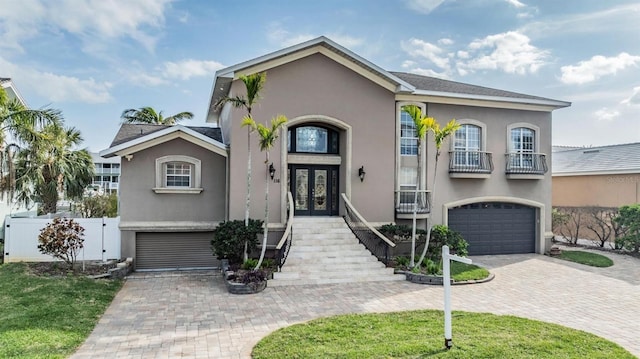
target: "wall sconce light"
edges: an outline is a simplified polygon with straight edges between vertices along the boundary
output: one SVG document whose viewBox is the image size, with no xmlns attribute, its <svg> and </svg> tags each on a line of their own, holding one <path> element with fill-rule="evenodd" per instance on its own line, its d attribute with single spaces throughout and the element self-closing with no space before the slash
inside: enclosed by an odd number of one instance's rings
<svg viewBox="0 0 640 359">
<path fill-rule="evenodd" d="M 364 180 L 364 179 L 366 172 L 365 173 L 364 168 L 365 167 L 361 166 L 358 171 L 358 175 L 362 183 Z"/>
<path fill-rule="evenodd" d="M 274 166 L 273 167 L 273 163 L 272 162 L 269 166 L 269 174 L 271 179 L 273 180 L 275 175 L 276 170 Z"/>
</svg>

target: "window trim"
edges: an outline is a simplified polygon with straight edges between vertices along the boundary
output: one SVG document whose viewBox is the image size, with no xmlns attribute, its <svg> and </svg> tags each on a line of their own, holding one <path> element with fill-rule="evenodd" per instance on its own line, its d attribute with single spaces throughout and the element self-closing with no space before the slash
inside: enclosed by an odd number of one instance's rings
<svg viewBox="0 0 640 359">
<path fill-rule="evenodd" d="M 320 123 L 308 122 L 286 128 L 287 130 L 287 154 L 316 155 L 340 155 L 340 132 L 334 128 Z M 315 128 L 326 131 L 327 142 L 325 152 L 313 152 L 297 151 L 297 131 L 302 128 Z M 336 143 L 335 153 L 334 153 L 332 143 L 334 139 Z"/>
<path fill-rule="evenodd" d="M 486 125 L 482 122 L 476 120 L 470 119 L 463 119 L 458 121 L 461 127 L 465 125 L 474 126 L 479 128 L 480 134 L 478 151 L 481 153 L 486 152 L 486 138 L 487 134 Z M 455 132 L 453 137 L 450 141 L 450 150 L 453 154 L 456 151 L 469 151 L 468 149 L 462 150 L 456 148 L 455 143 Z M 456 159 L 454 157 L 454 162 L 455 166 L 460 167 L 465 167 L 474 168 L 479 167 L 479 163 L 475 164 L 464 163 L 464 164 L 459 163 L 455 163 Z M 465 137 L 465 141 L 469 141 L 467 137 Z M 467 160 L 468 163 L 468 157 Z"/>
<path fill-rule="evenodd" d="M 201 186 L 201 161 L 198 159 L 193 157 L 182 155 L 169 155 L 167 156 L 160 157 L 155 160 L 155 186 L 152 191 L 159 194 L 164 193 L 195 194 L 200 194 L 203 190 Z M 191 175 L 191 187 L 167 187 L 165 180 L 165 172 L 166 164 L 171 162 L 179 162 L 192 164 L 193 168 Z"/>
<path fill-rule="evenodd" d="M 538 153 L 540 148 L 540 129 L 539 127 L 529 123 L 520 122 L 518 123 L 514 123 L 507 126 L 506 136 L 507 138 L 507 153 L 515 153 L 516 151 L 511 140 L 511 130 L 518 128 L 528 128 L 534 132 L 534 136 L 533 143 L 534 147 L 532 153 Z"/>
</svg>

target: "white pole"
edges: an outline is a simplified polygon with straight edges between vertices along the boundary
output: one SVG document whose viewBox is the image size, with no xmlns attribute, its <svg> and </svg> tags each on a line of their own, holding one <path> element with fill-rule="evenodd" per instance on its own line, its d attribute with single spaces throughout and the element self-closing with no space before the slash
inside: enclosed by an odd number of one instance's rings
<svg viewBox="0 0 640 359">
<path fill-rule="evenodd" d="M 470 259 L 454 255 L 450 255 L 449 248 L 446 244 L 442 248 L 443 272 L 444 300 L 444 317 L 445 345 L 446 349 L 450 349 L 453 345 L 452 338 L 451 309 L 451 289 L 450 266 L 450 260 L 454 260 L 460 262 L 468 264 L 473 263 Z"/>
<path fill-rule="evenodd" d="M 452 346 L 452 337 L 451 314 L 451 296 L 450 273 L 450 267 L 449 248 L 446 244 L 442 247 L 443 269 L 443 275 L 444 297 L 444 320 L 445 342 L 445 347 L 449 350 Z"/>
</svg>

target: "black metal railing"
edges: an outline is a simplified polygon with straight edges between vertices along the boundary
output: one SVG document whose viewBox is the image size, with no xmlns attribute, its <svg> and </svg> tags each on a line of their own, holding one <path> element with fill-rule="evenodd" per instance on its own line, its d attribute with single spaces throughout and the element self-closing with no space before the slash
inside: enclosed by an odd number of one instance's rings
<svg viewBox="0 0 640 359">
<path fill-rule="evenodd" d="M 388 239 L 369 224 L 358 212 L 353 206 L 344 193 L 343 192 L 342 197 L 345 203 L 345 214 L 343 217 L 346 223 L 359 241 L 362 244 L 379 260 L 383 262 L 385 265 L 389 264 L 391 255 L 390 251 L 390 247 L 395 247 L 395 244 Z"/>
<path fill-rule="evenodd" d="M 506 153 L 506 174 L 520 174 L 543 175 L 548 172 L 548 169 L 546 161 L 546 155 L 541 153 L 522 152 Z"/>
<path fill-rule="evenodd" d="M 493 171 L 494 167 L 492 159 L 492 153 L 488 152 L 474 151 L 450 151 L 449 173 L 474 173 L 489 174 Z"/>
<path fill-rule="evenodd" d="M 276 246 L 276 263 L 279 271 L 281 271 L 282 267 L 285 263 L 290 249 L 292 244 L 293 230 L 292 226 L 293 222 L 293 214 L 294 212 L 292 195 L 289 191 L 287 194 L 287 223 L 286 228 L 279 242 Z"/>
<path fill-rule="evenodd" d="M 416 191 L 412 189 L 410 190 L 395 190 L 395 209 L 396 213 L 400 213 L 404 214 L 413 213 L 414 209 L 414 203 Z M 431 207 L 431 190 L 418 190 L 417 207 L 417 214 L 425 214 L 430 213 Z"/>
</svg>

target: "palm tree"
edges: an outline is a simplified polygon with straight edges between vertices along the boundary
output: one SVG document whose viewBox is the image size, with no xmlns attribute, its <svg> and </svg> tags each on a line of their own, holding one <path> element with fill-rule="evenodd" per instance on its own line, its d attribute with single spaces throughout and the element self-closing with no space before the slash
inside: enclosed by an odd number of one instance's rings
<svg viewBox="0 0 640 359">
<path fill-rule="evenodd" d="M 58 124 L 62 122 L 61 112 L 58 110 L 45 108 L 34 110 L 28 108 L 17 99 L 9 100 L 4 89 L 0 88 L 0 176 L 1 180 L 0 189 L 2 193 L 2 198 L 7 193 L 9 197 L 9 201 L 12 201 L 15 188 L 14 155 L 23 143 L 27 143 L 35 140 L 38 136 L 38 130 L 47 125 Z M 6 143 L 9 138 L 12 142 Z"/>
<path fill-rule="evenodd" d="M 246 90 L 246 96 L 224 97 L 217 101 L 215 106 L 220 107 L 227 103 L 231 103 L 236 108 L 244 108 L 247 112 L 246 118 L 253 120 L 252 113 L 252 108 L 260 98 L 260 93 L 264 86 L 266 79 L 266 73 L 262 72 L 249 75 L 241 75 L 240 80 L 244 83 Z M 251 181 L 252 172 L 251 161 L 251 142 L 250 140 L 251 134 L 254 129 L 252 126 L 247 126 L 247 152 L 248 150 L 246 185 L 245 220 L 245 226 L 249 227 L 250 207 Z M 244 259 L 247 260 L 248 256 L 246 242 L 245 244 L 245 254 Z"/>
<path fill-rule="evenodd" d="M 257 132 L 259 136 L 259 142 L 260 150 L 265 153 L 265 214 L 263 240 L 262 244 L 261 253 L 257 264 L 255 270 L 259 269 L 263 261 L 266 249 L 268 232 L 269 206 L 269 182 L 270 176 L 268 168 L 269 168 L 269 153 L 278 138 L 278 134 L 280 129 L 288 119 L 284 115 L 279 115 L 272 119 L 270 128 L 261 124 L 257 124 L 252 118 L 247 116 L 243 118 L 242 125 L 251 128 Z"/>
<path fill-rule="evenodd" d="M 67 197 L 74 199 L 80 198 L 83 194 L 84 190 L 91 182 L 94 172 L 93 160 L 86 149 L 74 150 L 83 140 L 79 131 L 72 127 L 67 129 L 61 123 L 54 123 L 44 127 L 41 131 L 36 132 L 36 136 L 25 143 L 25 147 L 18 151 L 16 157 L 16 181 L 15 191 L 20 202 L 27 204 L 38 201 L 42 204 L 41 213 L 56 213 L 59 192 L 64 192 Z"/>
<path fill-rule="evenodd" d="M 454 119 L 450 120 L 442 129 L 438 122 L 433 118 L 426 118 L 424 121 L 425 126 L 429 128 L 429 131 L 433 133 L 436 150 L 432 186 L 432 202 L 435 202 L 437 171 L 438 160 L 441 153 L 441 148 L 444 141 L 453 134 L 454 134 L 456 130 L 460 128 L 460 124 Z M 417 263 L 421 264 L 427 252 L 432 228 L 430 217 L 427 220 L 427 227 L 426 242 L 421 255 Z"/>
<path fill-rule="evenodd" d="M 151 107 L 143 107 L 139 109 L 127 109 L 122 112 L 121 117 L 124 123 L 150 124 L 169 125 L 175 125 L 176 123 L 186 119 L 191 119 L 195 116 L 190 112 L 181 112 L 172 116 L 166 117 L 163 116 L 162 111 L 158 112 Z"/>
<path fill-rule="evenodd" d="M 428 130 L 429 130 L 424 121 L 427 117 L 423 117 L 422 114 L 421 108 L 415 105 L 407 105 L 402 106 L 402 110 L 408 114 L 412 119 L 414 124 L 417 141 L 417 169 L 416 190 L 414 194 L 414 202 L 412 220 L 412 240 L 410 262 L 410 267 L 415 267 L 415 247 L 417 220 L 418 194 L 421 188 L 420 183 L 421 185 L 420 177 L 422 166 L 422 142 L 425 137 Z"/>
</svg>

